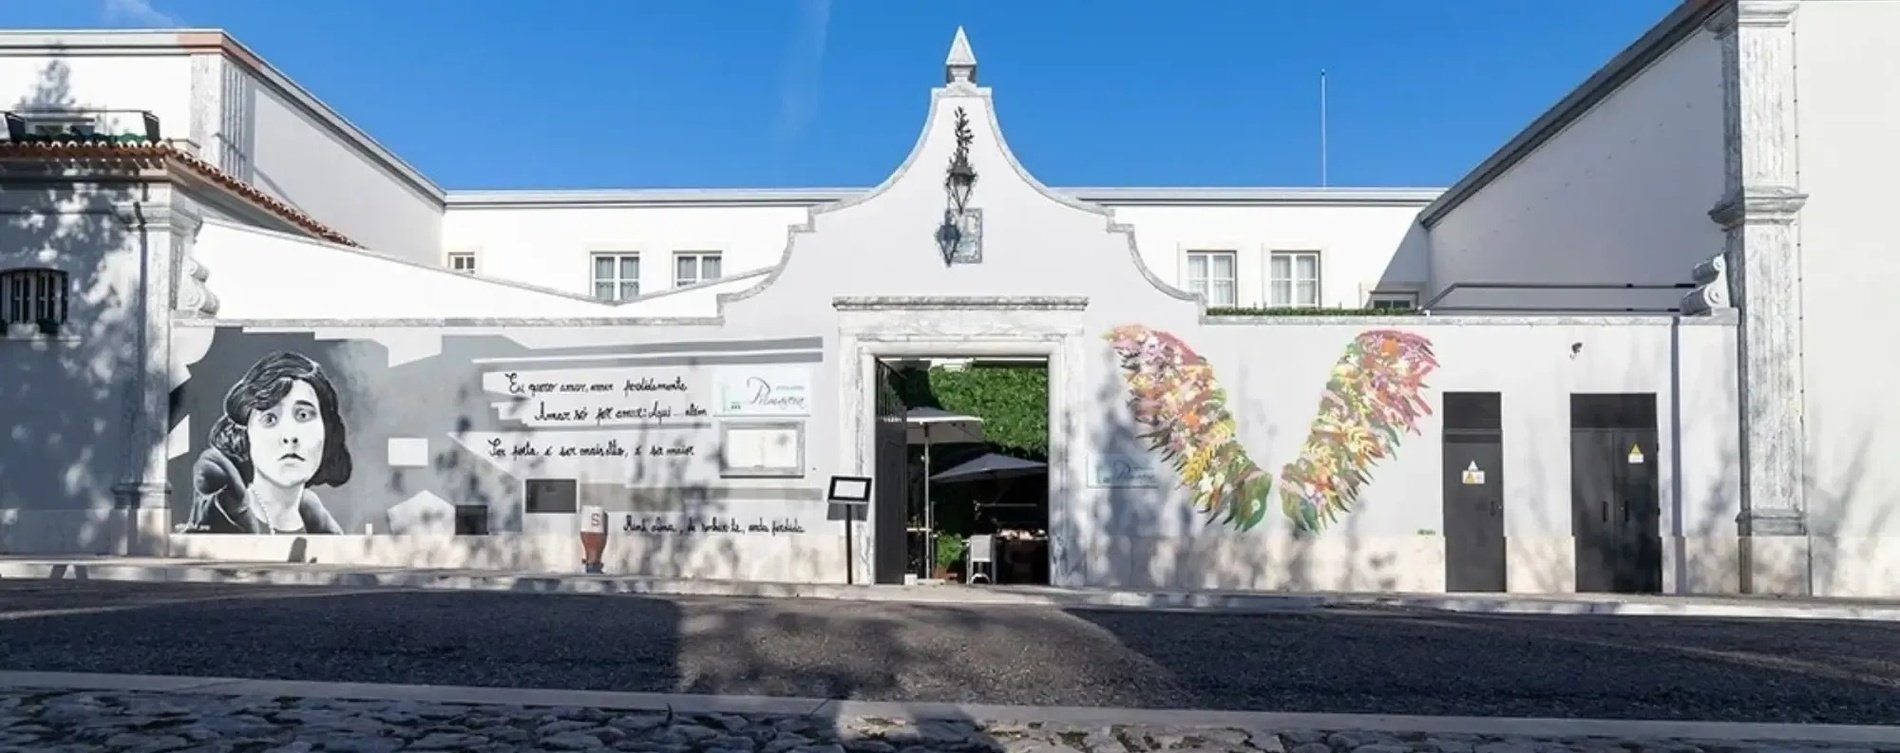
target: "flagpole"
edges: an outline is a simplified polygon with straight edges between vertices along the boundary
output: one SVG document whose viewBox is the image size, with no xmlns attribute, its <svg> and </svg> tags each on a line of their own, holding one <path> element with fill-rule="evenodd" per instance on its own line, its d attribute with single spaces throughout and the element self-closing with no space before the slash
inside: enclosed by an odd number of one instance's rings
<svg viewBox="0 0 1900 753">
<path fill-rule="evenodd" d="M 1326 71 L 1322 68 L 1319 79 L 1320 116 L 1320 184 L 1322 188 L 1328 186 L 1327 159 L 1327 88 Z"/>
</svg>

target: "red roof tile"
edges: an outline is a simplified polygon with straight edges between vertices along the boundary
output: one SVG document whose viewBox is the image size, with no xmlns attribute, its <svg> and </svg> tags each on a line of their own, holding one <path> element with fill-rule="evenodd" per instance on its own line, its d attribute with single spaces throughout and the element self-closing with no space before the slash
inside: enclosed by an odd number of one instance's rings
<svg viewBox="0 0 1900 753">
<path fill-rule="evenodd" d="M 103 162 L 152 166 L 189 171 L 286 220 L 323 240 L 361 249 L 360 244 L 303 212 L 233 176 L 214 165 L 171 144 L 146 142 L 118 143 L 67 141 L 36 141 L 22 143 L 0 142 L 0 161 L 69 162 Z"/>
</svg>

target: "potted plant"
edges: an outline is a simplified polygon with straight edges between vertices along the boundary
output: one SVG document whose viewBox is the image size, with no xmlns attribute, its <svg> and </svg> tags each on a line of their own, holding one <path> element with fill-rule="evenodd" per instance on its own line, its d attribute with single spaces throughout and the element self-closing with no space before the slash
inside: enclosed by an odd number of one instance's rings
<svg viewBox="0 0 1900 753">
<path fill-rule="evenodd" d="M 936 549 L 936 574 L 939 579 L 945 581 L 961 581 L 960 565 L 967 547 L 966 542 L 962 537 L 946 535 L 938 538 Z"/>
</svg>

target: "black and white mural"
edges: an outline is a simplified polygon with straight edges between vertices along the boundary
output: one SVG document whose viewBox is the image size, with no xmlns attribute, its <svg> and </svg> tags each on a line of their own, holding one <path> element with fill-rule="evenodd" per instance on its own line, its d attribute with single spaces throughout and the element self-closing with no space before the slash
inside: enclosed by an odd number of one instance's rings
<svg viewBox="0 0 1900 753">
<path fill-rule="evenodd" d="M 671 536 L 785 535 L 808 532 L 827 518 L 820 475 L 806 453 L 823 342 L 820 338 L 682 341 L 625 345 L 565 345 L 561 332 L 456 335 L 432 329 L 355 330 L 342 334 L 221 327 L 180 333 L 204 352 L 185 365 L 188 375 L 172 394 L 171 474 L 176 532 L 218 534 L 480 534 L 536 530 L 535 516 L 600 511 L 616 531 Z"/>
<path fill-rule="evenodd" d="M 345 485 L 352 475 L 352 461 L 336 388 L 317 361 L 295 352 L 274 352 L 257 361 L 230 386 L 205 436 L 207 447 L 193 460 L 189 492 L 192 506 L 180 532 L 245 533 L 342 533 L 342 529 L 311 487 Z"/>
</svg>

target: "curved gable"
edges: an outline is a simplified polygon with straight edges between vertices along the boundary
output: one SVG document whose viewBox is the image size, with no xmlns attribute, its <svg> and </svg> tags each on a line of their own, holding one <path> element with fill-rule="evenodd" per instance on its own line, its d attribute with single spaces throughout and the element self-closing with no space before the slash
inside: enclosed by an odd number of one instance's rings
<svg viewBox="0 0 1900 753">
<path fill-rule="evenodd" d="M 1031 175 L 1008 147 L 995 108 L 991 89 L 974 84 L 974 63 L 960 28 L 944 85 L 932 89 L 923 129 L 903 163 L 873 190 L 852 198 L 810 209 L 807 223 L 792 228 L 778 266 L 754 287 L 719 296 L 720 313 L 727 322 L 766 320 L 782 323 L 796 311 L 829 311 L 835 299 L 877 297 L 1072 297 L 1116 301 L 1118 306 L 1175 307 L 1171 314 L 1193 316 L 1202 308 L 1196 297 L 1171 286 L 1142 264 L 1131 228 L 1115 222 L 1111 210 L 1054 192 Z M 938 235 L 950 205 L 944 179 L 957 147 L 956 129 L 960 112 L 971 136 L 967 156 L 977 175 L 968 206 L 980 214 L 980 258 L 947 262 Z"/>
</svg>

